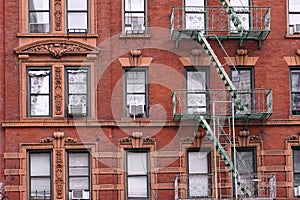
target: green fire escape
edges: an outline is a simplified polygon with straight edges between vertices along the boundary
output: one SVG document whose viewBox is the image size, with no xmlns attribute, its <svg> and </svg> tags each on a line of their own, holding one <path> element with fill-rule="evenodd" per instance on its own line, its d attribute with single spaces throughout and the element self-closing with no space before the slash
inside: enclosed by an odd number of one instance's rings
<svg viewBox="0 0 300 200">
<path fill-rule="evenodd" d="M 224 98 L 229 99 L 234 105 L 237 118 L 250 120 L 253 119 L 268 119 L 272 113 L 272 89 L 258 89 L 251 91 L 252 103 L 253 105 L 249 108 L 245 102 L 245 98 L 241 98 L 241 92 L 236 89 L 230 78 L 223 67 L 228 63 L 222 65 L 209 43 L 207 39 L 217 39 L 221 47 L 221 39 L 232 39 L 239 40 L 240 48 L 245 40 L 254 40 L 258 42 L 258 47 L 261 49 L 262 41 L 266 39 L 270 31 L 270 7 L 247 7 L 243 8 L 243 13 L 235 11 L 235 7 L 231 6 L 228 0 L 220 0 L 223 7 L 196 7 L 188 9 L 200 13 L 206 20 L 197 28 L 203 27 L 199 29 L 189 29 L 185 28 L 185 22 L 184 11 L 188 8 L 182 7 L 174 7 L 172 11 L 171 20 L 171 36 L 176 42 L 178 48 L 180 39 L 191 38 L 198 41 L 209 58 L 213 67 L 214 67 L 226 88 L 228 96 Z M 200 113 L 198 112 L 194 113 L 187 110 L 186 105 L 187 91 L 181 90 L 175 90 L 173 93 L 173 114 L 175 119 L 193 119 L 199 123 L 206 132 L 207 138 L 211 140 L 216 150 L 231 174 L 240 190 L 245 197 L 249 196 L 248 191 L 241 182 L 239 178 L 239 174 L 234 165 L 233 161 L 224 148 L 215 133 L 210 126 L 207 120 L 212 118 L 211 113 L 207 112 Z M 202 91 L 209 96 L 209 101 L 219 101 L 220 91 L 207 90 L 209 91 Z M 246 13 L 252 21 L 251 27 L 245 30 L 243 23 L 239 18 Z M 215 26 L 209 25 L 214 23 Z M 226 31 L 223 27 L 227 27 Z"/>
</svg>

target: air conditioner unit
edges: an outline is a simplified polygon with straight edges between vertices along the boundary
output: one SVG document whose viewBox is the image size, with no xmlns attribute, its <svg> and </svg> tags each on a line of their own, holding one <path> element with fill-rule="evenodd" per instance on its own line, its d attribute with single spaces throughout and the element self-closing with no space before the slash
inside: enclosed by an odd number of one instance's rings
<svg viewBox="0 0 300 200">
<path fill-rule="evenodd" d="M 71 192 L 69 194 L 69 198 L 73 200 L 86 200 L 90 199 L 90 191 L 78 189 L 73 189 L 75 190 L 71 190 Z"/>
<path fill-rule="evenodd" d="M 300 24 L 294 24 L 293 29 L 293 33 L 298 33 L 299 35 L 300 31 Z"/>
<path fill-rule="evenodd" d="M 83 199 L 84 197 L 84 190 L 72 190 L 72 199 Z"/>
<path fill-rule="evenodd" d="M 68 111 L 69 114 L 72 115 L 86 115 L 86 105 L 84 104 L 69 104 Z"/>
<path fill-rule="evenodd" d="M 131 104 L 130 106 L 129 104 L 129 114 L 132 116 L 143 116 L 144 114 L 144 105 L 135 105 Z"/>
<path fill-rule="evenodd" d="M 131 24 L 132 31 L 136 31 L 140 32 L 144 31 L 144 25 L 142 24 L 135 23 Z"/>
</svg>

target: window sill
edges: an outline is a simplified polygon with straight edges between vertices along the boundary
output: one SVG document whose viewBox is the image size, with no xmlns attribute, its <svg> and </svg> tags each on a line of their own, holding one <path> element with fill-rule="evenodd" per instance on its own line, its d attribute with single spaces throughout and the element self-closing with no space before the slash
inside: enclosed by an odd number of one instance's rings
<svg viewBox="0 0 300 200">
<path fill-rule="evenodd" d="M 144 35 L 143 33 L 137 34 L 125 34 L 123 33 L 119 35 L 119 38 L 122 39 L 150 39 L 151 37 L 151 35 L 146 33 Z"/>
<path fill-rule="evenodd" d="M 300 38 L 300 34 L 288 34 L 284 36 L 286 37 L 284 38 L 289 39 L 299 39 Z"/>
<path fill-rule="evenodd" d="M 63 37 L 70 38 L 96 38 L 100 35 L 97 34 L 95 34 L 87 33 L 88 34 L 82 33 L 68 33 L 70 34 L 64 33 L 57 33 L 53 34 L 47 33 L 17 33 L 17 37 L 22 38 L 30 37 L 45 38 L 51 38 L 55 37 L 59 38 Z"/>
</svg>

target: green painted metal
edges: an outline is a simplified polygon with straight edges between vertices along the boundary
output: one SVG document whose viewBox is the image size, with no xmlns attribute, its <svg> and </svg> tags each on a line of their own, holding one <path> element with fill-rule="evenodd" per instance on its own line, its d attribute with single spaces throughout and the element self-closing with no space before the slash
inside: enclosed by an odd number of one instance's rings
<svg viewBox="0 0 300 200">
<path fill-rule="evenodd" d="M 240 188 L 240 189 L 246 197 L 249 197 L 248 191 L 246 189 L 242 184 L 240 180 L 238 171 L 235 168 L 233 163 L 225 150 L 222 145 L 219 141 L 217 137 L 215 137 L 214 133 L 207 122 L 203 116 L 196 116 L 195 119 L 196 120 L 202 125 L 202 127 L 206 132 L 207 136 L 213 143 L 215 148 L 218 152 L 220 156 L 229 170 L 232 174 L 232 177 L 235 178 L 237 184 Z"/>
<path fill-rule="evenodd" d="M 236 89 L 231 80 L 224 69 L 223 66 L 218 59 L 210 45 L 202 33 L 199 33 L 199 35 L 198 40 L 201 45 L 202 46 L 209 57 L 213 65 L 223 82 L 229 92 L 237 107 L 240 111 L 245 111 L 247 114 L 248 110 L 247 108 L 244 104 L 241 98 L 239 98 L 239 95 Z"/>
<path fill-rule="evenodd" d="M 207 39 L 215 39 L 215 37 L 210 37 L 211 34 L 215 34 L 221 40 L 225 39 L 230 40 L 240 40 L 240 47 L 242 47 L 245 40 L 253 40 L 257 41 L 259 50 L 262 45 L 262 41 L 265 40 L 270 32 L 270 7 L 256 6 L 250 6 L 246 7 L 247 11 L 249 15 L 249 26 L 246 30 L 243 26 L 238 14 L 234 9 L 238 10 L 241 8 L 230 5 L 229 1 L 221 1 L 223 6 L 224 7 L 216 7 L 206 6 L 202 7 L 192 6 L 180 6 L 172 8 L 171 19 L 171 38 L 176 40 L 176 47 L 178 47 L 180 39 L 189 38 L 197 39 L 198 32 L 205 33 Z M 200 21 L 198 25 L 192 27 L 188 27 L 187 23 L 190 18 L 186 18 L 185 13 L 186 10 L 204 10 L 205 15 L 201 18 L 206 21 Z M 229 19 L 236 28 L 235 32 L 231 32 L 230 26 L 228 21 Z M 193 22 L 197 20 L 195 14 Z"/>
<path fill-rule="evenodd" d="M 232 102 L 227 101 L 231 98 L 230 93 L 225 90 L 221 89 L 215 89 L 193 90 L 178 89 L 173 91 L 172 97 L 173 109 L 173 113 L 174 119 L 193 119 L 195 114 L 196 115 L 202 114 L 207 119 L 211 118 L 212 114 L 213 102 L 227 102 L 226 105 L 221 103 L 221 106 L 215 109 L 220 109 L 222 112 L 217 113 L 218 116 L 223 117 L 232 117 Z M 248 109 L 247 113 L 245 112 L 235 112 L 234 118 L 238 120 L 263 120 L 267 119 L 271 116 L 272 112 L 272 89 L 262 88 L 258 88 L 251 90 L 237 90 L 237 94 L 246 94 L 249 98 L 243 99 L 244 104 L 248 105 Z M 199 99 L 196 98 L 195 101 L 198 104 L 194 107 L 191 107 L 197 109 L 197 105 L 205 109 L 200 112 L 198 111 L 189 111 L 190 106 L 188 105 L 188 101 L 187 96 L 188 92 L 190 94 L 205 94 L 205 102 L 200 98 L 204 96 L 199 96 Z"/>
</svg>

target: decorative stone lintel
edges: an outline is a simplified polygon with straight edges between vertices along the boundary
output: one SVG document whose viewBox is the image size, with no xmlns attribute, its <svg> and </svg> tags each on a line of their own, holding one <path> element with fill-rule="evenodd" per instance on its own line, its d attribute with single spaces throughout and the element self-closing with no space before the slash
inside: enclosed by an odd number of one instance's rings
<svg viewBox="0 0 300 200">
<path fill-rule="evenodd" d="M 180 57 L 179 59 L 183 66 L 194 66 L 194 64 L 197 64 L 197 66 L 208 66 L 212 63 L 211 62 L 208 57 L 204 56 L 199 58 L 197 57 L 192 58 L 190 57 Z M 193 59 L 195 60 L 192 60 Z"/>
<path fill-rule="evenodd" d="M 153 59 L 152 57 L 142 57 L 140 63 L 139 67 L 140 66 L 150 66 L 151 63 Z M 131 65 L 130 60 L 129 58 L 120 58 L 118 59 L 122 66 L 123 67 L 135 67 L 137 66 Z"/>
<path fill-rule="evenodd" d="M 43 55 L 47 54 L 51 55 L 54 59 L 59 59 L 66 55 L 74 55 L 83 54 L 88 55 L 89 53 L 97 55 L 100 51 L 98 48 L 81 42 L 68 40 L 44 40 L 35 42 L 16 48 L 15 51 L 19 58 L 22 55 Z"/>
<path fill-rule="evenodd" d="M 245 57 L 242 63 L 240 62 L 242 61 L 237 62 L 236 59 L 236 57 L 224 57 L 225 62 L 228 63 L 229 66 L 242 66 L 240 65 L 245 66 L 255 66 L 256 63 L 259 57 L 251 57 L 247 56 L 246 60 Z"/>
<path fill-rule="evenodd" d="M 298 141 L 299 140 L 299 136 L 295 135 L 291 135 L 293 136 L 287 136 L 285 139 L 289 141 Z"/>
</svg>

